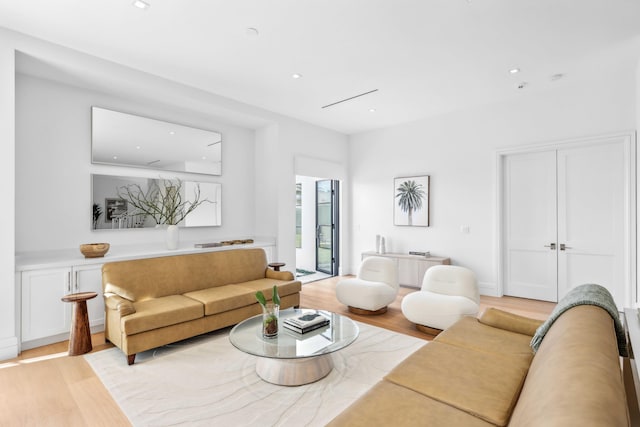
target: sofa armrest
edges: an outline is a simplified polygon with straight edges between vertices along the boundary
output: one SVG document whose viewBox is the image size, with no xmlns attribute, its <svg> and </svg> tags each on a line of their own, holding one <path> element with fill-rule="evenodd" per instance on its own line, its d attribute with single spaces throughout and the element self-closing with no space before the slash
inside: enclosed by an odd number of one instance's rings
<svg viewBox="0 0 640 427">
<path fill-rule="evenodd" d="M 543 322 L 543 321 L 522 316 L 493 308 L 487 308 L 478 320 L 481 323 L 490 326 L 509 331 L 531 336 L 535 334 L 536 330 Z"/>
<path fill-rule="evenodd" d="M 267 278 L 287 281 L 291 281 L 294 280 L 294 274 L 288 271 L 275 271 L 267 267 L 265 277 Z"/>
<path fill-rule="evenodd" d="M 110 293 L 105 293 L 105 304 L 108 309 L 118 311 L 121 317 L 126 316 L 132 314 L 136 312 L 135 308 L 132 302 L 116 294 Z"/>
</svg>

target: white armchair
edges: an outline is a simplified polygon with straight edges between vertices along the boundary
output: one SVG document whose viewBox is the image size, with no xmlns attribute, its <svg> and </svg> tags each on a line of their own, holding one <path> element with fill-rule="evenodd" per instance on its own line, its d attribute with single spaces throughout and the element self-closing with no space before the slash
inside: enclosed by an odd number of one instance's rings
<svg viewBox="0 0 640 427">
<path fill-rule="evenodd" d="M 458 266 L 442 265 L 429 268 L 424 276 L 421 290 L 406 295 L 402 300 L 401 307 L 403 314 L 409 321 L 416 323 L 416 327 L 424 332 L 435 335 L 450 326 L 464 316 L 477 316 L 479 310 L 480 298 L 475 274 L 467 268 Z"/>
<path fill-rule="evenodd" d="M 397 267 L 392 259 L 374 256 L 365 258 L 360 267 L 356 278 L 343 279 L 336 285 L 336 295 L 338 300 L 349 307 L 349 311 L 358 314 L 381 314 L 387 311 L 387 305 L 394 301 L 399 289 Z"/>
</svg>

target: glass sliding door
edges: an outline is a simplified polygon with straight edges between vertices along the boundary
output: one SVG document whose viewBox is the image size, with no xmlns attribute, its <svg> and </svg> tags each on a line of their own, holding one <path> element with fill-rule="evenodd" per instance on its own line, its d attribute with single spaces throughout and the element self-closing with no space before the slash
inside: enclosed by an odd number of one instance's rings
<svg viewBox="0 0 640 427">
<path fill-rule="evenodd" d="M 316 270 L 333 276 L 338 274 L 338 212 L 338 181 L 332 180 L 320 180 L 316 182 Z"/>
</svg>

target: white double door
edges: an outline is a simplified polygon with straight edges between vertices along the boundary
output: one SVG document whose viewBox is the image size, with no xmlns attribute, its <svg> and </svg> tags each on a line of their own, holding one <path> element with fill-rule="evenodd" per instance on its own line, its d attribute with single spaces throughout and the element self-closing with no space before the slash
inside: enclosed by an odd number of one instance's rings
<svg viewBox="0 0 640 427">
<path fill-rule="evenodd" d="M 634 228 L 631 219 L 633 197 L 632 188 L 631 141 L 629 137 L 606 139 L 561 149 L 511 154 L 503 157 L 503 236 L 505 249 L 503 253 L 503 294 L 557 302 L 571 289 L 584 283 L 596 283 L 608 288 L 619 307 L 630 304 L 633 274 L 631 258 Z"/>
</svg>

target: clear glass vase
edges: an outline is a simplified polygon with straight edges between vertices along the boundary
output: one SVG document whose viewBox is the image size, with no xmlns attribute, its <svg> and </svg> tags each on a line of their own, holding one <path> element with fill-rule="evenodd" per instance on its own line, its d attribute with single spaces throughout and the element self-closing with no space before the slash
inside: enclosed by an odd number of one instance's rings
<svg viewBox="0 0 640 427">
<path fill-rule="evenodd" d="M 280 305 L 269 302 L 264 306 L 262 306 L 263 310 L 262 333 L 264 338 L 272 338 L 277 336 L 278 332 L 279 306 Z"/>
</svg>

